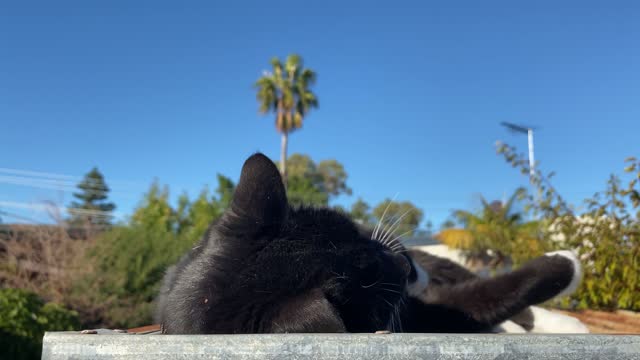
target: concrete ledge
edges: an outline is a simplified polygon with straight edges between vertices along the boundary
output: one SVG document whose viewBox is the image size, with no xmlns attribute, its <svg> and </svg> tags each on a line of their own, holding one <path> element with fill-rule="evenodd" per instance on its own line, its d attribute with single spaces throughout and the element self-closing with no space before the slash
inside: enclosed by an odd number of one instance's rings
<svg viewBox="0 0 640 360">
<path fill-rule="evenodd" d="M 90 335 L 66 332 L 50 332 L 45 334 L 42 359 L 50 360 L 67 359 L 245 359 L 383 359 L 499 359 L 574 359 L 578 360 L 597 359 L 640 359 L 640 335 L 546 335 L 445 334 L 328 334 L 210 335 L 140 335 L 122 334 Z"/>
</svg>

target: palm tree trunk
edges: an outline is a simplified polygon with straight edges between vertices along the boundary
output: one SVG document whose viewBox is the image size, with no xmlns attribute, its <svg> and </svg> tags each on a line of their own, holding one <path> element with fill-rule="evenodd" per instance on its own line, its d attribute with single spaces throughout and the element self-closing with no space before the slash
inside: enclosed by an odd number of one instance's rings
<svg viewBox="0 0 640 360">
<path fill-rule="evenodd" d="M 281 143 L 281 154 L 280 165 L 283 181 L 286 190 L 287 183 L 287 179 L 286 162 L 287 154 L 288 136 L 288 132 L 284 131 L 282 132 Z"/>
</svg>

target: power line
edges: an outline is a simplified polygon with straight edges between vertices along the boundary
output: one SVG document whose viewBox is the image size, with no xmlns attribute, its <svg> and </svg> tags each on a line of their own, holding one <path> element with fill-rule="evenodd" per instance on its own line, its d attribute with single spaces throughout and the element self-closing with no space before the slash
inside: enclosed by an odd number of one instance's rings
<svg viewBox="0 0 640 360">
<path fill-rule="evenodd" d="M 62 191 L 68 193 L 79 190 L 75 184 L 58 180 L 30 178 L 17 176 L 9 176 L 0 174 L 0 183 L 36 188 L 51 190 Z M 137 196 L 137 192 L 128 191 L 122 190 L 116 187 L 117 188 L 109 188 L 108 194 L 109 193 L 128 196 L 130 197 Z M 103 190 L 104 188 L 100 186 L 93 187 L 89 186 L 89 189 L 98 190 Z"/>
<path fill-rule="evenodd" d="M 85 178 L 83 176 L 79 176 L 64 174 L 52 173 L 29 170 L 18 169 L 12 168 L 0 167 L 0 174 L 18 176 L 28 178 L 32 178 L 35 180 L 53 180 L 67 183 L 74 186 Z M 130 181 L 113 179 L 108 182 L 113 185 L 118 185 L 118 187 L 130 187 L 134 186 L 136 187 L 142 185 L 141 183 Z"/>
<path fill-rule="evenodd" d="M 34 219 L 16 214 L 0 210 L 0 215 L 14 218 L 26 221 L 33 223 L 38 223 L 38 221 Z"/>
<path fill-rule="evenodd" d="M 4 201 L 0 200 L 0 206 L 7 208 L 25 209 L 42 212 L 48 212 L 53 210 L 61 212 L 65 212 L 69 214 L 76 214 L 98 216 L 105 217 L 120 218 L 124 218 L 123 214 L 116 212 L 111 212 L 98 210 L 84 209 L 77 209 L 60 206 L 53 204 L 35 204 L 22 202 Z"/>
</svg>

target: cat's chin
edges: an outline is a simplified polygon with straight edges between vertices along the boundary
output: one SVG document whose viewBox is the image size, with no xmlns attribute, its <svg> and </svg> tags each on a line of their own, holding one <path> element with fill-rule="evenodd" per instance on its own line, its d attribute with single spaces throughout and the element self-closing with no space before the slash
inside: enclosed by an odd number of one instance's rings
<svg viewBox="0 0 640 360">
<path fill-rule="evenodd" d="M 555 296 L 560 297 L 571 295 L 577 290 L 582 278 L 582 268 L 579 260 L 576 255 L 573 251 L 565 250 L 557 251 L 547 253 L 544 255 L 549 257 L 556 256 L 560 256 L 565 258 L 571 262 L 573 270 L 572 278 L 568 286 Z"/>
</svg>

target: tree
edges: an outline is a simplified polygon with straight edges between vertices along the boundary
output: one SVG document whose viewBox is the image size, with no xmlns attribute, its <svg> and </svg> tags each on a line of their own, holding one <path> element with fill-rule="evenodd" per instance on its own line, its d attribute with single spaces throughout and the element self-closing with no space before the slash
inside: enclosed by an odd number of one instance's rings
<svg viewBox="0 0 640 360">
<path fill-rule="evenodd" d="M 453 213 L 453 217 L 462 225 L 463 229 L 445 229 L 437 236 L 441 241 L 450 246 L 461 249 L 466 251 L 468 256 L 476 258 L 491 254 L 493 267 L 503 264 L 509 258 L 518 264 L 536 255 L 541 255 L 545 247 L 537 233 L 538 224 L 534 222 L 525 222 L 522 213 L 513 210 L 517 201 L 523 199 L 526 193 L 525 188 L 518 188 L 506 202 L 496 201 L 489 202 L 485 198 L 481 197 L 482 208 L 477 212 L 473 212 L 462 210 L 458 210 Z"/>
<path fill-rule="evenodd" d="M 136 209 L 131 219 L 131 226 L 141 226 L 147 229 L 160 228 L 165 231 L 174 233 L 189 243 L 197 241 L 204 233 L 212 221 L 220 217 L 224 211 L 229 206 L 235 187 L 233 181 L 223 175 L 217 174 L 218 185 L 215 192 L 217 196 L 212 196 L 208 186 L 204 187 L 197 197 L 192 202 L 186 193 L 179 196 L 177 207 L 172 207 L 169 201 L 169 190 L 167 186 L 161 187 L 157 181 L 152 184 L 141 203 Z"/>
<path fill-rule="evenodd" d="M 352 204 L 350 214 L 351 218 L 355 221 L 361 224 L 366 225 L 373 225 L 373 218 L 369 204 L 360 198 Z"/>
<path fill-rule="evenodd" d="M 287 195 L 289 203 L 294 206 L 306 205 L 317 206 L 327 206 L 329 201 L 329 197 L 310 177 L 295 176 L 291 176 L 289 180 L 289 184 L 287 188 Z"/>
<path fill-rule="evenodd" d="M 81 191 L 72 194 L 78 200 L 71 203 L 69 209 L 71 216 L 70 222 L 73 224 L 81 224 L 87 222 L 90 224 L 102 226 L 111 224 L 112 212 L 115 208 L 115 204 L 107 201 L 109 189 L 101 172 L 95 166 L 90 172 L 85 175 L 83 179 L 76 187 Z"/>
<path fill-rule="evenodd" d="M 218 185 L 215 192 L 217 196 L 211 196 L 208 187 L 205 187 L 194 201 L 189 203 L 187 207 L 187 220 L 184 225 L 179 228 L 178 231 L 182 238 L 190 243 L 194 243 L 202 237 L 211 222 L 221 217 L 230 204 L 235 187 L 235 185 L 232 180 L 218 173 L 217 177 Z"/>
<path fill-rule="evenodd" d="M 216 199 L 210 196 L 209 189 L 205 187 L 194 201 L 190 203 L 188 211 L 188 226 L 179 229 L 180 234 L 190 242 L 193 243 L 200 239 L 212 221 L 220 217 L 223 211 L 216 200 Z"/>
<path fill-rule="evenodd" d="M 218 186 L 216 189 L 216 193 L 218 197 L 217 200 L 220 207 L 222 211 L 226 210 L 229 206 L 231 202 L 235 189 L 235 185 L 233 181 L 229 178 L 221 174 L 217 174 Z"/>
<path fill-rule="evenodd" d="M 336 160 L 332 159 L 327 160 L 322 160 L 317 166 L 317 173 L 321 180 L 322 190 L 331 196 L 336 196 L 342 194 L 351 195 L 352 191 L 346 184 L 347 174 L 342 164 Z"/>
<path fill-rule="evenodd" d="M 348 176 L 342 164 L 336 160 L 324 160 L 317 164 L 307 155 L 297 153 L 292 155 L 287 159 L 289 176 L 289 183 L 287 189 L 287 193 L 289 201 L 292 205 L 304 205 L 327 206 L 331 198 L 343 194 L 351 194 L 351 189 L 347 186 L 346 181 Z"/>
<path fill-rule="evenodd" d="M 440 226 L 440 228 L 444 230 L 445 229 L 450 229 L 455 227 L 456 225 L 455 221 L 452 219 L 446 219 Z"/>
<path fill-rule="evenodd" d="M 174 231 L 177 226 L 175 213 L 169 202 L 169 190 L 167 186 L 161 187 L 157 181 L 154 181 L 145 195 L 140 205 L 135 210 L 131 218 L 131 225 L 136 226 L 140 226 L 147 229 L 161 229 L 168 232 Z M 188 199 L 185 194 L 180 200 L 181 212 L 186 212 L 188 206 Z"/>
<path fill-rule="evenodd" d="M 318 107 L 318 101 L 316 96 L 309 88 L 316 82 L 316 74 L 313 70 L 303 67 L 303 60 L 299 55 L 291 54 L 286 59 L 284 65 L 277 56 L 271 59 L 272 72 L 265 71 L 262 77 L 257 80 L 254 86 L 257 90 L 257 97 L 260 113 L 265 114 L 271 112 L 275 113 L 275 125 L 277 130 L 281 135 L 281 146 L 280 169 L 283 175 L 283 181 L 287 186 L 287 170 L 286 161 L 287 157 L 288 135 L 292 132 L 302 127 L 304 118 L 311 109 Z"/>
<path fill-rule="evenodd" d="M 386 199 L 375 207 L 373 211 L 373 215 L 380 224 L 382 231 L 392 232 L 395 237 L 413 236 L 414 233 L 423 217 L 423 212 L 409 201 L 398 202 L 390 199 Z"/>
<path fill-rule="evenodd" d="M 85 272 L 73 291 L 76 297 L 83 299 L 82 303 L 92 307 L 98 307 L 97 311 L 88 312 L 88 321 L 92 323 L 102 322 L 102 326 L 117 327 L 130 327 L 139 326 L 150 322 L 155 297 L 167 268 L 174 263 L 203 236 L 211 222 L 219 218 L 229 204 L 235 185 L 228 177 L 217 175 L 218 184 L 214 197 L 206 185 L 196 198 L 191 201 L 185 192 L 178 199 L 177 206 L 173 207 L 169 200 L 169 190 L 167 186 L 162 186 L 156 181 L 152 184 L 132 216 L 128 226 L 116 226 L 101 234 L 99 239 L 85 260 L 88 264 L 80 267 L 96 270 Z"/>
</svg>

